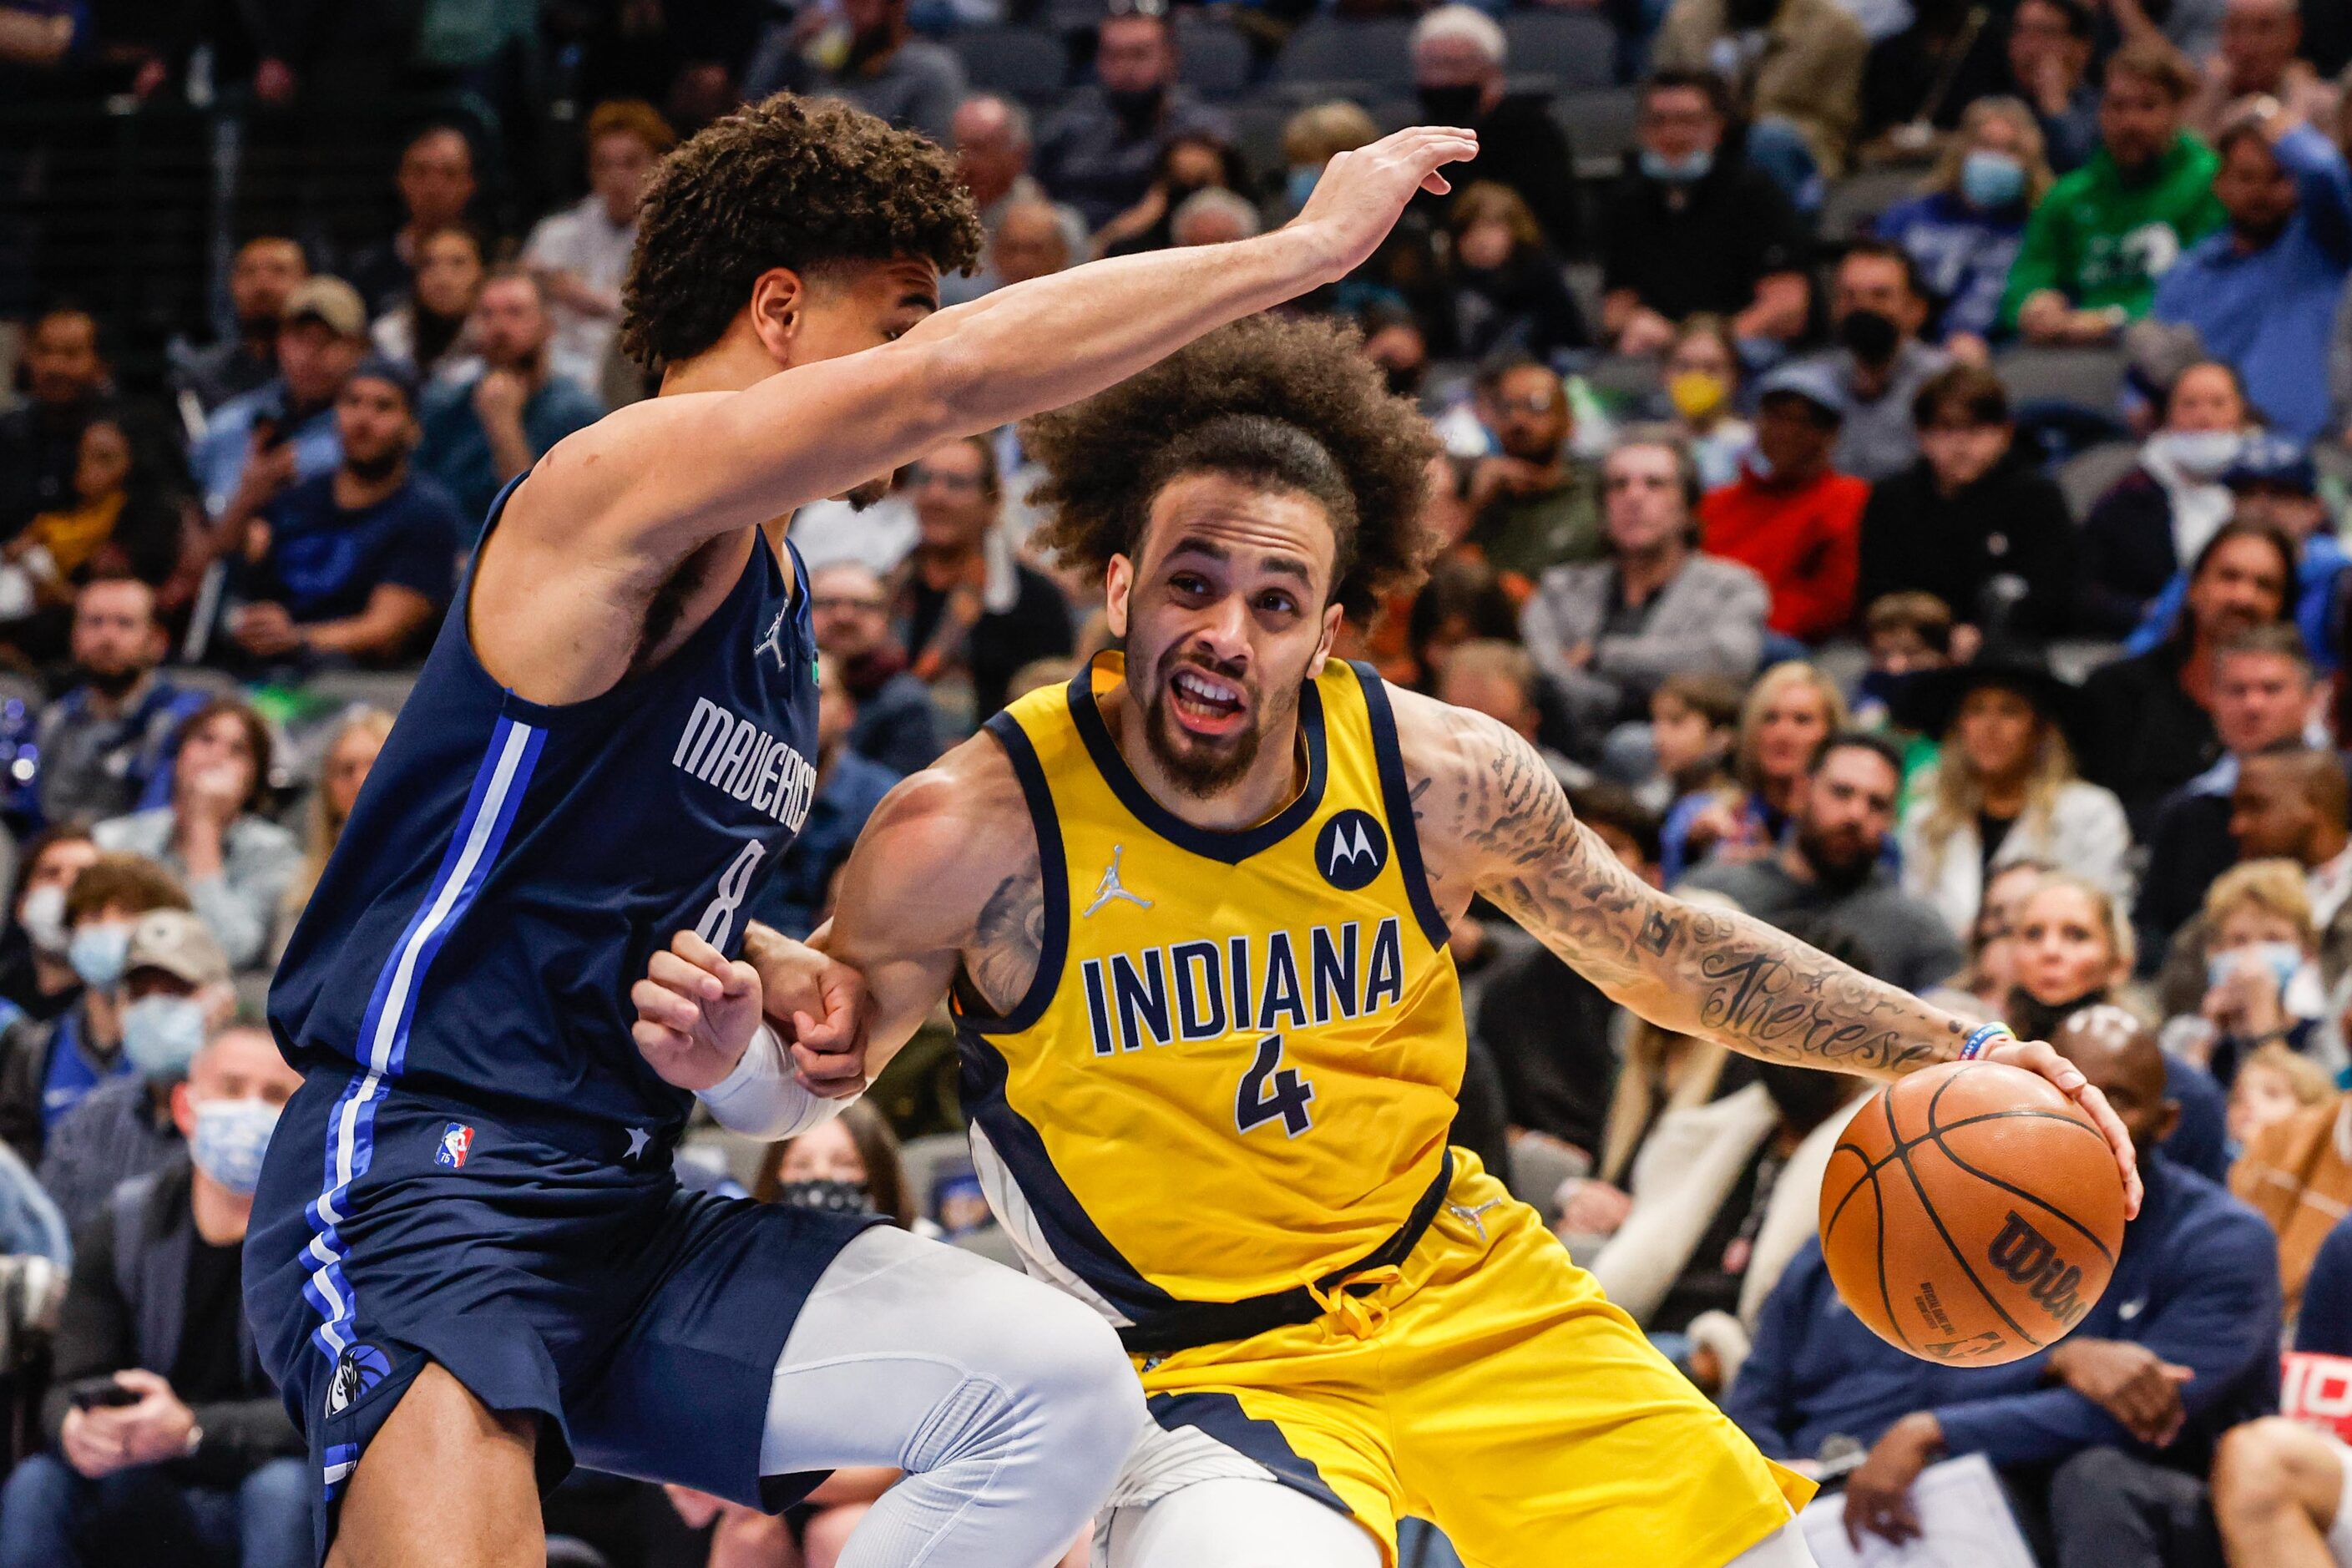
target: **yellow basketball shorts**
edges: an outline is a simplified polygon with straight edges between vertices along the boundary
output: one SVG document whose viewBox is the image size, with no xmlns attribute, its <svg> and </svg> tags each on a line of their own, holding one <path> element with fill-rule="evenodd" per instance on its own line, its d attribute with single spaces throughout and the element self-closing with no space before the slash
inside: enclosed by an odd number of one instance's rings
<svg viewBox="0 0 2352 1568">
<path fill-rule="evenodd" d="M 1145 1505 L 1186 1482 L 1220 1474 L 1203 1438 L 1270 1469 L 1283 1482 L 1350 1515 L 1379 1540 L 1392 1568 L 1400 1518 L 1423 1517 L 1441 1527 L 1470 1568 L 1717 1568 L 1785 1524 L 1813 1494 L 1812 1483 L 1770 1462 L 1654 1347 L 1543 1224 L 1461 1148 L 1446 1201 L 1414 1251 L 1370 1295 L 1339 1299 L 1322 1319 L 1239 1341 L 1137 1360 L 1159 1434 L 1139 1447 L 1112 1505 Z"/>
</svg>

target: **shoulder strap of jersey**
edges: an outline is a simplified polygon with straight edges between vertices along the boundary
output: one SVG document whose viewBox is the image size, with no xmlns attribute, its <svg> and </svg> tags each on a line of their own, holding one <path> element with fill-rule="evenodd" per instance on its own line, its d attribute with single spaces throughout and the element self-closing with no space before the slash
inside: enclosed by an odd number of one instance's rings
<svg viewBox="0 0 2352 1568">
<path fill-rule="evenodd" d="M 983 727 L 1003 750 L 1021 785 L 1037 849 L 1044 922 L 1036 969 L 1024 994 L 1000 1016 L 960 970 L 951 988 L 955 1010 L 966 1025 L 985 1032 L 1017 1032 L 1034 1026 L 1052 1002 L 1067 954 L 1069 894 L 1064 847 L 1052 790 L 1024 720 L 1046 725 L 1068 725 L 1066 689 L 1056 686 L 1031 693 L 989 719 Z"/>
<path fill-rule="evenodd" d="M 1416 821 L 1386 682 L 1370 664 L 1349 660 L 1361 698 L 1377 766 L 1387 826 L 1415 916 L 1431 945 L 1443 949 L 1451 931 L 1431 892 L 1419 845 Z"/>
</svg>

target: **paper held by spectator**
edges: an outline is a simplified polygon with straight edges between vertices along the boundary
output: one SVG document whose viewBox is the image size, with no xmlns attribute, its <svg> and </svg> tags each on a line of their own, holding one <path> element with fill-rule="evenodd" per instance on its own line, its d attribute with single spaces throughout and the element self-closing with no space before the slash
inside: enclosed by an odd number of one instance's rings
<svg viewBox="0 0 2352 1568">
<path fill-rule="evenodd" d="M 1928 1467 L 1914 1485 L 1913 1497 L 1924 1534 L 1919 1539 L 1899 1545 L 1868 1534 L 1859 1553 L 1849 1543 L 1843 1528 L 1843 1494 L 1825 1497 L 1808 1507 L 1798 1521 L 1819 1568 L 2033 1568 L 2033 1559 L 2010 1511 L 2006 1497 L 1987 1459 L 1973 1453 Z"/>
</svg>

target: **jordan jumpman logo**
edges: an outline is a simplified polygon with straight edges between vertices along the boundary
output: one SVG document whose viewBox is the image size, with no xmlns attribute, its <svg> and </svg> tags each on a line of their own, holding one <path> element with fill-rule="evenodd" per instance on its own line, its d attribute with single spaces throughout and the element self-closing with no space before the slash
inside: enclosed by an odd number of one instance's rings
<svg viewBox="0 0 2352 1568">
<path fill-rule="evenodd" d="M 1109 901 L 1124 900 L 1147 910 L 1152 907 L 1152 901 L 1124 888 L 1120 883 L 1119 871 L 1123 846 L 1115 845 L 1109 865 L 1106 868 L 1095 897 L 1082 913 L 1082 918 L 1090 917 Z"/>
</svg>

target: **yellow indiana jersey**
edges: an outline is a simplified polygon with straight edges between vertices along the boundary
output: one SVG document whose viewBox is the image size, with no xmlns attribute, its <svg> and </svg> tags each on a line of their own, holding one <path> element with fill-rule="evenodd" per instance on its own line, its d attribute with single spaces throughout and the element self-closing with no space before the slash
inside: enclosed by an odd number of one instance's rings
<svg viewBox="0 0 2352 1568">
<path fill-rule="evenodd" d="M 1465 1047 L 1457 978 L 1422 867 L 1386 689 L 1371 671 L 1333 660 L 1300 697 L 1305 787 L 1276 816 L 1245 832 L 1211 832 L 1187 825 L 1151 798 L 1120 758 L 1096 698 L 1122 679 L 1121 657 L 1107 654 L 1066 687 L 1034 691 L 990 721 L 1023 784 L 1039 847 L 1045 900 L 1042 954 L 1035 981 L 1007 1016 L 992 1016 L 966 986 L 956 994 L 966 1108 L 982 1186 L 1033 1268 L 1139 1330 L 1202 1315 L 1193 1304 L 1244 1302 L 1314 1287 L 1403 1256 L 1441 1199 Z"/>
</svg>

